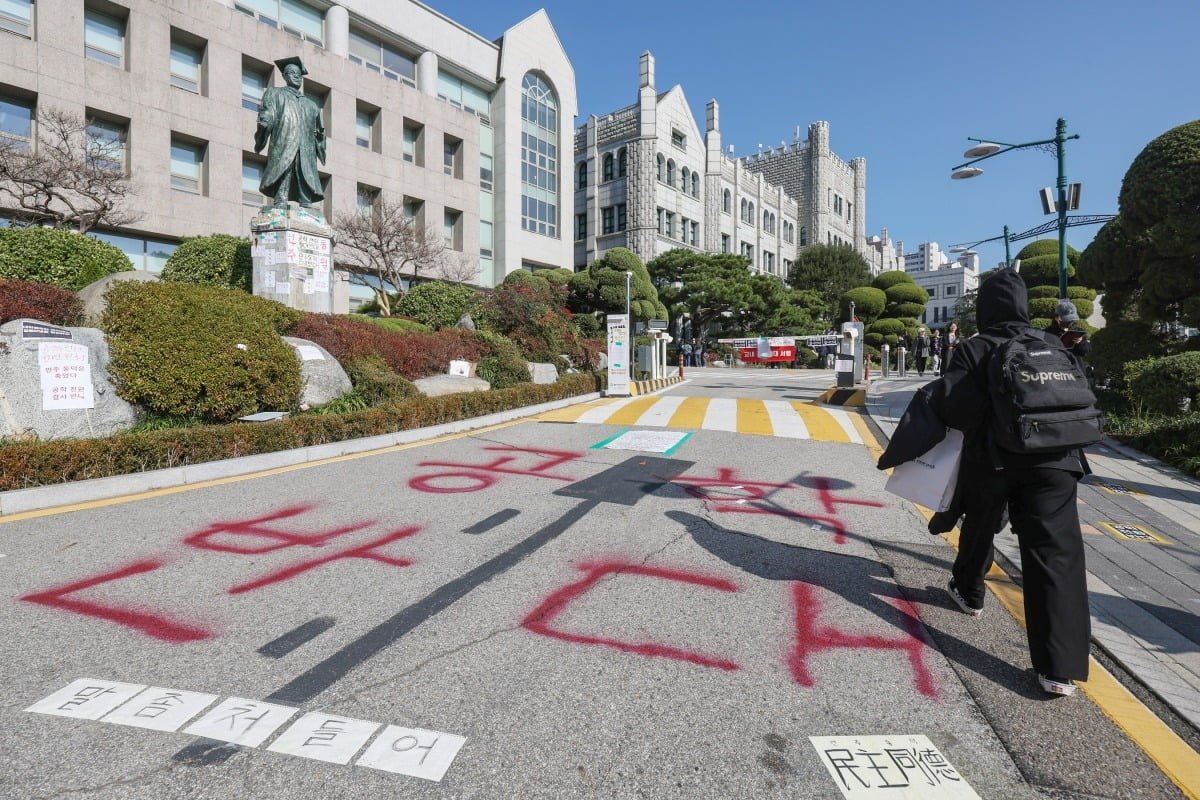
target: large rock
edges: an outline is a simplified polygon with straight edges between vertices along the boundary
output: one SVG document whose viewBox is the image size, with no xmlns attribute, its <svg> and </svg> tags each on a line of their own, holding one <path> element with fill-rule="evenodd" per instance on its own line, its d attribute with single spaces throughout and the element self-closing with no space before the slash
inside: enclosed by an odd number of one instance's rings
<svg viewBox="0 0 1200 800">
<path fill-rule="evenodd" d="M 552 384 L 557 382 L 558 378 L 558 372 L 556 366 L 551 363 L 529 362 L 528 367 L 533 384 Z"/>
<path fill-rule="evenodd" d="M 352 384 L 343 368 L 324 348 L 310 341 L 292 337 L 283 337 L 296 351 L 301 363 L 301 374 L 304 381 L 304 387 L 301 398 L 301 405 L 314 406 L 325 404 L 352 390 Z"/>
<path fill-rule="evenodd" d="M 30 319 L 18 319 L 0 326 L 0 438 L 35 436 L 39 439 L 84 438 L 103 437 L 130 427 L 138 419 L 135 407 L 118 397 L 109 380 L 107 369 L 109 351 L 102 332 L 91 328 L 60 328 Z M 76 407 L 56 408 L 63 405 Z"/>
<path fill-rule="evenodd" d="M 465 392 L 487 391 L 491 388 L 489 383 L 482 378 L 450 375 L 440 375 L 418 379 L 413 382 L 421 393 L 428 396 L 439 396 Z"/>
<path fill-rule="evenodd" d="M 90 320 L 98 319 L 104 312 L 107 306 L 104 295 L 108 288 L 115 283 L 127 281 L 154 282 L 159 280 L 159 276 L 155 273 L 142 270 L 129 270 L 108 275 L 83 288 L 77 293 L 83 304 L 85 316 Z"/>
</svg>

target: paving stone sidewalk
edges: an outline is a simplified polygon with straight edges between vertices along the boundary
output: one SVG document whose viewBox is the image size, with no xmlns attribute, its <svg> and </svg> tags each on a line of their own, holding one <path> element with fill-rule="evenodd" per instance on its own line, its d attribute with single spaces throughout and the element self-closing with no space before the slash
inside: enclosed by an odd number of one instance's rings
<svg viewBox="0 0 1200 800">
<path fill-rule="evenodd" d="M 1200 483 L 1158 460 L 1109 439 L 1087 451 L 1092 472 L 1079 485 L 1079 512 L 1086 543 L 1093 640 L 1104 650 L 1191 725 L 1200 731 Z M 925 382 L 907 378 L 872 381 L 865 405 L 873 421 L 890 437 L 914 392 Z M 1007 528 L 995 540 L 997 551 L 1013 565 L 1021 565 L 1017 541 Z"/>
</svg>

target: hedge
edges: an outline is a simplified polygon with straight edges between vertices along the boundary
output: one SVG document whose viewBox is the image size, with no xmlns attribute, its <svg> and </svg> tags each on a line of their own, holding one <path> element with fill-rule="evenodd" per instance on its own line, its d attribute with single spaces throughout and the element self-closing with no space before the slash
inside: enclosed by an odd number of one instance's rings
<svg viewBox="0 0 1200 800">
<path fill-rule="evenodd" d="M 350 314 L 350 318 L 361 322 L 365 322 L 390 331 L 403 333 L 414 332 L 426 332 L 432 329 L 428 326 L 406 317 L 374 317 L 363 314 Z"/>
<path fill-rule="evenodd" d="M 355 390 L 370 407 L 394 402 L 401 399 L 418 395 L 418 391 L 414 384 L 399 375 L 378 355 L 370 355 L 355 359 L 345 364 L 344 368 Z"/>
<path fill-rule="evenodd" d="M 1116 438 L 1141 451 L 1160 458 L 1200 478 L 1200 413 L 1194 413 L 1165 418 L 1157 417 L 1130 422 L 1128 433 L 1118 429 L 1109 432 Z"/>
<path fill-rule="evenodd" d="M 30 227 L 0 229 L 0 278 L 12 278 L 57 286 L 75 292 L 109 274 L 133 269 L 131 262 L 119 248 L 91 237 L 60 229 Z"/>
<path fill-rule="evenodd" d="M 416 320 L 433 329 L 453 327 L 474 302 L 477 291 L 465 285 L 434 280 L 418 284 L 402 297 L 396 309 L 400 313 Z"/>
<path fill-rule="evenodd" d="M 502 335 L 479 331 L 478 336 L 487 345 L 489 352 L 477 364 L 477 375 L 488 381 L 494 390 L 532 381 L 527 363 L 514 343 Z"/>
<path fill-rule="evenodd" d="M 340 414 L 307 414 L 269 423 L 203 426 L 123 434 L 101 439 L 16 443 L 0 446 L 0 491 L 126 474 L 336 442 L 445 423 L 597 391 L 603 386 L 602 376 L 590 372 L 564 376 L 556 384 L 538 385 L 528 384 L 501 390 L 406 399 L 389 406 Z"/>
<path fill-rule="evenodd" d="M 1183 406 L 1200 408 L 1200 360 L 1200 352 L 1188 352 L 1171 356 L 1135 361 L 1126 364 L 1124 376 L 1126 387 L 1125 395 L 1133 407 L 1140 406 L 1150 412 L 1167 415 L 1175 415 L 1184 410 Z"/>
<path fill-rule="evenodd" d="M 102 319 L 111 352 L 110 373 L 121 398 L 159 414 L 197 418 L 212 422 L 224 422 L 262 410 L 291 410 L 298 400 L 303 385 L 295 350 L 279 336 L 300 314 L 275 302 L 228 288 L 161 283 L 122 282 L 107 290 L 108 307 Z"/>
<path fill-rule="evenodd" d="M 69 326 L 81 325 L 83 321 L 83 305 L 76 294 L 68 290 L 45 284 L 12 279 L 0 279 L 0 324 L 21 318 L 31 318 L 56 325 Z"/>
<path fill-rule="evenodd" d="M 250 240 L 227 234 L 216 234 L 185 239 L 168 259 L 161 274 L 162 280 L 239 289 L 248 293 L 252 291 L 252 261 Z"/>
</svg>

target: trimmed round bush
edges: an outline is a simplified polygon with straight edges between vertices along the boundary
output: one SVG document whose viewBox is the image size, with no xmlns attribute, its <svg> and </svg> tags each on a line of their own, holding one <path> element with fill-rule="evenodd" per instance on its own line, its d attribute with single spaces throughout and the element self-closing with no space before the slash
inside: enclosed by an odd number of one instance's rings
<svg viewBox="0 0 1200 800">
<path fill-rule="evenodd" d="M 1094 289 L 1084 286 L 1075 285 L 1068 287 L 1068 298 L 1072 300 L 1085 300 L 1094 301 L 1099 293 Z"/>
<path fill-rule="evenodd" d="M 410 380 L 446 373 L 450 361 L 457 359 L 477 362 L 486 351 L 473 332 L 452 328 L 434 332 L 397 333 L 373 324 L 341 316 L 306 313 L 290 331 L 290 335 L 316 342 L 326 349 L 342 364 L 364 356 L 378 356 L 400 376 Z"/>
<path fill-rule="evenodd" d="M 1058 298 L 1058 289 L 1057 285 L 1040 285 L 1028 288 L 1028 297 L 1030 300 L 1042 298 Z"/>
<path fill-rule="evenodd" d="M 882 334 L 869 331 L 864 334 L 864 342 L 868 347 L 879 348 L 884 342 L 884 336 Z"/>
<path fill-rule="evenodd" d="M 905 283 L 901 282 L 892 285 L 884 291 L 890 304 L 919 304 L 923 306 L 929 299 L 927 291 L 914 283 Z"/>
<path fill-rule="evenodd" d="M 467 310 L 477 292 L 466 285 L 434 280 L 418 284 L 402 297 L 396 309 L 398 313 L 408 316 L 435 330 L 454 326 Z"/>
<path fill-rule="evenodd" d="M 115 285 L 107 292 L 108 307 L 101 322 L 108 335 L 111 358 L 109 369 L 121 398 L 160 414 L 224 422 L 262 410 L 290 410 L 297 404 L 302 387 L 299 361 L 293 348 L 281 339 L 281 330 L 299 315 L 277 303 L 225 288 L 164 283 L 123 282 Z"/>
<path fill-rule="evenodd" d="M 477 366 L 477 375 L 487 381 L 494 390 L 532 381 L 526 360 L 522 356 L 517 346 L 510 340 L 502 335 L 478 331 L 477 335 L 487 348 L 487 354 L 480 359 Z"/>
<path fill-rule="evenodd" d="M 842 294 L 840 301 L 840 314 L 843 319 L 849 319 L 849 303 L 854 302 L 856 315 L 861 320 L 869 321 L 879 316 L 887 305 L 887 296 L 882 290 L 872 287 L 857 287 Z"/>
<path fill-rule="evenodd" d="M 357 321 L 365 322 L 390 331 L 403 333 L 416 332 L 427 332 L 431 330 L 429 326 L 405 317 L 375 317 L 359 314 L 350 314 L 350 318 Z"/>
<path fill-rule="evenodd" d="M 119 248 L 95 238 L 65 230 L 35 227 L 0 229 L 0 278 L 9 278 L 52 285 L 76 291 L 110 274 L 134 269 L 131 262 Z"/>
<path fill-rule="evenodd" d="M 1119 389 L 1123 382 L 1123 376 L 1126 363 L 1143 358 L 1163 355 L 1165 348 L 1163 338 L 1147 323 L 1140 321 L 1117 320 L 1106 325 L 1091 337 L 1092 348 L 1087 361 L 1094 367 L 1097 380 L 1111 379 Z"/>
<path fill-rule="evenodd" d="M 907 321 L 895 318 L 883 318 L 872 323 L 869 327 L 869 331 L 883 335 L 898 335 L 905 332 L 907 325 L 904 323 Z"/>
<path fill-rule="evenodd" d="M 913 319 L 918 315 L 925 311 L 925 303 L 909 303 L 904 303 L 889 304 L 886 309 L 886 313 L 891 317 L 905 319 Z"/>
<path fill-rule="evenodd" d="M 1053 314 L 1056 309 L 1059 302 L 1057 298 L 1034 298 L 1029 300 L 1028 305 L 1030 316 L 1037 318 L 1052 318 Z"/>
<path fill-rule="evenodd" d="M 399 375 L 378 355 L 369 355 L 354 359 L 345 364 L 344 368 L 356 392 L 372 406 L 392 403 L 403 398 L 416 396 L 420 393 L 413 384 Z"/>
<path fill-rule="evenodd" d="M 0 324 L 19 318 L 31 318 L 56 325 L 69 326 L 81 325 L 83 321 L 83 306 L 76 293 L 51 285 L 18 280 L 0 279 Z"/>
<path fill-rule="evenodd" d="M 1091 300 L 1080 298 L 1071 300 L 1075 306 L 1081 320 L 1085 320 L 1093 314 L 1094 310 L 1094 304 Z"/>
<path fill-rule="evenodd" d="M 871 283 L 872 287 L 885 291 L 899 284 L 906 284 L 915 285 L 913 278 L 905 272 L 900 270 L 893 270 L 880 273 Z"/>
<path fill-rule="evenodd" d="M 1171 356 L 1134 362 L 1128 365 L 1125 374 L 1127 386 L 1126 395 L 1133 405 L 1141 404 L 1147 410 L 1166 415 L 1177 415 L 1186 403 L 1195 408 L 1200 397 L 1200 352 L 1187 352 Z"/>
<path fill-rule="evenodd" d="M 248 293 L 252 291 L 252 260 L 249 239 L 225 234 L 212 235 L 185 239 L 167 261 L 161 275 L 162 280 L 167 281 L 234 288 Z"/>
</svg>

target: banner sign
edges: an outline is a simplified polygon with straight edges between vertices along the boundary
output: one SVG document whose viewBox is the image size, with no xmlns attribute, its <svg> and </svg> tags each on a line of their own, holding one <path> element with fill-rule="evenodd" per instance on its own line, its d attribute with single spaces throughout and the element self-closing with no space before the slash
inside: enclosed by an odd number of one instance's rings
<svg viewBox="0 0 1200 800">
<path fill-rule="evenodd" d="M 631 346 L 629 333 L 629 319 L 627 315 L 615 315 L 609 314 L 607 318 L 608 385 L 607 394 L 629 396 L 629 359 L 631 352 Z"/>
</svg>

